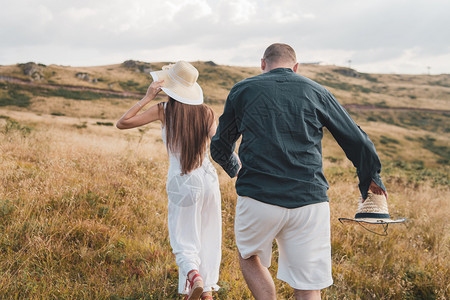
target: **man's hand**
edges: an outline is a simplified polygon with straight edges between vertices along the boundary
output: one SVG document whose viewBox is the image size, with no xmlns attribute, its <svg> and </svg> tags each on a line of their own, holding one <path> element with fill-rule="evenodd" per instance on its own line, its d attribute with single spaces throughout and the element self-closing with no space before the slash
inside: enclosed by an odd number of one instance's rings
<svg viewBox="0 0 450 300">
<path fill-rule="evenodd" d="M 388 193 L 385 191 L 380 187 L 373 181 L 372 181 L 369 187 L 369 191 L 370 191 L 375 194 L 380 195 L 385 195 L 386 199 L 388 198 Z M 364 198 L 362 202 L 366 201 L 365 200 Z"/>
</svg>

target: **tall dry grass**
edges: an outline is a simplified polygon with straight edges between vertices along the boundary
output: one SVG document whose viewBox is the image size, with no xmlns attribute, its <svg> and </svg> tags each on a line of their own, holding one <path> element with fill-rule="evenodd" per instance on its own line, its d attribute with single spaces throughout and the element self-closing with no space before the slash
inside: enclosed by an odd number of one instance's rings
<svg viewBox="0 0 450 300">
<path fill-rule="evenodd" d="M 177 268 L 168 241 L 165 183 L 168 163 L 158 124 L 153 124 L 142 130 L 121 131 L 107 126 L 97 126 L 90 122 L 84 127 L 77 126 L 77 118 L 35 116 L 35 117 L 16 115 L 17 120 L 1 118 L 0 126 L 0 298 L 16 299 L 177 299 Z M 334 285 L 322 292 L 323 299 L 447 299 L 449 295 L 450 264 L 449 259 L 449 188 L 427 179 L 416 180 L 394 169 L 383 176 L 390 193 L 389 204 L 391 215 L 408 217 L 407 224 L 390 226 L 387 238 L 371 234 L 356 226 L 339 224 L 337 217 L 352 217 L 356 209 L 358 192 L 354 169 L 339 153 L 327 135 L 324 145 L 326 154 L 341 158 L 326 161 L 325 171 L 330 184 L 333 271 Z M 222 196 L 223 236 L 219 299 L 252 299 L 239 269 L 233 230 L 235 200 L 234 182 L 219 169 Z M 279 299 L 293 299 L 292 292 L 288 285 L 275 279 Z M 274 244 L 273 264 L 270 269 L 275 277 L 277 252 Z"/>
</svg>

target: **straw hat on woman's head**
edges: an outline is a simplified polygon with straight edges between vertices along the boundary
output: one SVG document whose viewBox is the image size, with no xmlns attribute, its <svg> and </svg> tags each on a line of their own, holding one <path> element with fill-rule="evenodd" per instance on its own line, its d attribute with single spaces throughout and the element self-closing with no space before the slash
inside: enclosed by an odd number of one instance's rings
<svg viewBox="0 0 450 300">
<path fill-rule="evenodd" d="M 203 93 L 201 87 L 198 85 L 197 80 L 199 73 L 197 69 L 189 63 L 184 61 L 180 61 L 175 64 L 164 66 L 161 71 L 150 72 L 151 75 L 154 81 L 159 81 L 164 80 L 162 90 L 169 96 L 175 100 L 185 104 L 194 105 L 198 105 L 203 103 Z"/>
</svg>

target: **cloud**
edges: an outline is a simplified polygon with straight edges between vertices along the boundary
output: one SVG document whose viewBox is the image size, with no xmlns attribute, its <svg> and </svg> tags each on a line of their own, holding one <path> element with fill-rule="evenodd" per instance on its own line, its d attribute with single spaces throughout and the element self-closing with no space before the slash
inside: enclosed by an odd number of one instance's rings
<svg viewBox="0 0 450 300">
<path fill-rule="evenodd" d="M 393 69 L 393 64 L 398 64 L 395 70 L 420 73 L 423 68 L 414 63 L 408 64 L 408 59 L 422 63 L 428 61 L 436 64 L 436 57 L 445 58 L 448 52 L 450 40 L 446 28 L 450 28 L 450 22 L 447 13 L 450 9 L 450 2 L 442 0 L 370 0 L 366 1 L 346 0 L 339 1 L 325 0 L 308 1 L 304 0 L 175 0 L 171 1 L 141 0 L 77 0 L 66 1 L 50 0 L 18 0 L 12 1 L 0 0 L 4 2 L 0 14 L 0 65 L 33 60 L 47 63 L 94 65 L 101 63 L 117 63 L 130 58 L 148 61 L 187 59 L 213 60 L 219 63 L 257 66 L 264 50 L 271 42 L 284 42 L 293 46 L 304 61 L 322 61 L 327 63 L 344 65 L 351 59 L 353 67 L 382 72 Z M 450 72 L 450 62 L 440 62 L 431 69 L 437 72 Z"/>
</svg>

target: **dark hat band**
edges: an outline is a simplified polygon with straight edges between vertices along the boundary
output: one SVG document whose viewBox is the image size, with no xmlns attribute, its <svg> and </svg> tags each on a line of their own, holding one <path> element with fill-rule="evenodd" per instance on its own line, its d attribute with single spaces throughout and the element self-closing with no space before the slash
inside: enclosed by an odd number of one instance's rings
<svg viewBox="0 0 450 300">
<path fill-rule="evenodd" d="M 385 219 L 389 219 L 390 217 L 390 215 L 389 214 L 377 213 L 358 213 L 355 215 L 355 219 L 364 218 L 374 218 Z"/>
</svg>

